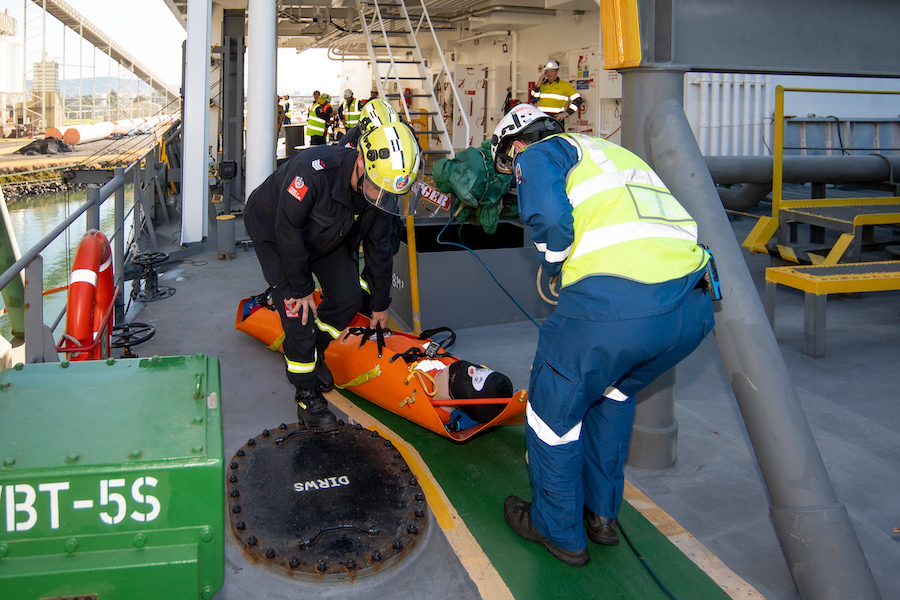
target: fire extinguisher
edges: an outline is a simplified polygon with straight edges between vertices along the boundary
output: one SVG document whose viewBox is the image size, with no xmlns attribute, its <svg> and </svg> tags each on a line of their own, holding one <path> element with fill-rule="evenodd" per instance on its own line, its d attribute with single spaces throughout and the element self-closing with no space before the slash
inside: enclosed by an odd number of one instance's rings
<svg viewBox="0 0 900 600">
<path fill-rule="evenodd" d="M 407 111 L 410 109 L 411 98 L 410 97 L 411 93 L 412 93 L 410 88 L 404 88 L 403 93 L 402 100 L 404 104 Z"/>
</svg>

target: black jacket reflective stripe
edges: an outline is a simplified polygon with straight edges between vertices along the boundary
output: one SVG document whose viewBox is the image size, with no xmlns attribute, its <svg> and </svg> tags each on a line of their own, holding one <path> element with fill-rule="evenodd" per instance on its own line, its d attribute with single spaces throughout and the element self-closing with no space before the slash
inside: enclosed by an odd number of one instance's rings
<svg viewBox="0 0 900 600">
<path fill-rule="evenodd" d="M 358 219 L 354 219 L 350 180 L 357 155 L 357 150 L 338 146 L 308 148 L 296 153 L 251 193 L 244 211 L 245 225 L 256 243 L 270 242 L 278 246 L 281 265 L 262 265 L 270 285 L 279 290 L 290 285 L 291 297 L 300 298 L 313 292 L 315 286 L 309 264 L 341 246 L 354 253 L 362 240 L 373 310 L 380 311 L 389 307 L 392 270 L 392 216 L 366 203 Z M 306 190 L 301 201 L 294 197 L 289 191 L 301 177 Z M 269 276 L 280 271 L 280 276 Z"/>
</svg>

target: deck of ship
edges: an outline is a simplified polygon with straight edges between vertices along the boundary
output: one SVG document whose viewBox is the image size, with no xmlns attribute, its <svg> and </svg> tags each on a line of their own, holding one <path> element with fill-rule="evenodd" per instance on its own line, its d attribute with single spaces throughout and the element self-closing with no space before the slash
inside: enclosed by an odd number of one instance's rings
<svg viewBox="0 0 900 600">
<path fill-rule="evenodd" d="M 586 596 L 566 587 L 572 581 L 606 597 L 663 598 L 633 585 L 646 577 L 624 541 L 613 553 L 592 544 L 592 562 L 581 571 L 564 567 L 541 548 L 517 540 L 503 523 L 501 501 L 509 493 L 529 496 L 521 426 L 492 431 L 460 447 L 372 409 L 369 403 L 338 399 L 334 403 L 357 421 L 375 420 L 414 446 L 445 490 L 450 512 L 463 522 L 492 567 L 479 571 L 485 565 L 459 551 L 459 540 L 439 530 L 429 552 L 418 557 L 412 571 L 350 587 L 306 584 L 249 564 L 231 540 L 226 546 L 226 581 L 217 598 L 360 597 L 375 592 L 434 598 L 486 597 L 496 570 L 510 591 L 496 590 L 496 597 L 536 598 Z M 840 501 L 846 505 L 883 598 L 900 597 L 900 579 L 894 566 L 900 562 L 900 535 L 891 531 L 900 524 L 900 447 L 896 433 L 900 425 L 894 371 L 900 346 L 899 292 L 884 292 L 856 298 L 833 297 L 828 300 L 828 355 L 816 361 L 803 356 L 803 295 L 786 289 L 779 292 L 777 338 Z M 752 588 L 771 600 L 786 600 L 798 597 L 773 530 L 765 486 L 713 337 L 678 367 L 676 412 L 679 428 L 677 465 L 660 473 L 627 468 L 627 479 L 648 498 L 633 500 L 636 507 L 650 510 L 650 521 L 660 522 L 660 509 L 675 519 L 660 527 L 676 541 L 702 544 L 686 551 L 727 579 L 729 568 L 751 588 L 734 579 L 719 584 L 743 598 L 757 597 Z M 253 249 L 238 246 L 234 260 L 218 260 L 215 247 L 179 260 L 176 222 L 160 226 L 162 248 L 173 260 L 159 282 L 177 290 L 170 298 L 141 305 L 133 302 L 128 317 L 157 327 L 154 339 L 134 349 L 142 356 L 205 353 L 221 360 L 225 457 L 266 428 L 296 420 L 292 389 L 284 378 L 282 357 L 233 327 L 239 300 L 266 288 Z M 526 387 L 538 331 L 531 321 L 460 330 L 453 354 L 508 374 L 517 388 Z M 696 598 L 704 584 L 691 584 L 684 570 L 665 571 L 670 558 L 662 537 L 658 550 L 643 546 L 678 599 Z M 762 298 L 767 256 L 744 254 Z M 453 488 L 478 478 L 493 490 L 472 500 L 473 490 Z M 745 217 L 732 223 L 738 240 L 744 239 L 755 219 Z M 635 510 L 622 515 L 642 537 L 646 532 Z M 478 475 L 501 459 L 501 469 Z M 245 235 L 238 219 L 237 239 Z"/>
</svg>

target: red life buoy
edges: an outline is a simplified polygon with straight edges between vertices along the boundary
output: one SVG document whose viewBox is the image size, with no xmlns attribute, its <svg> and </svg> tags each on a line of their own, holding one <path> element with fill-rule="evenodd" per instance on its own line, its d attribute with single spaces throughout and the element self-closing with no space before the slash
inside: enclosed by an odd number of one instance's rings
<svg viewBox="0 0 900 600">
<path fill-rule="evenodd" d="M 102 232 L 94 230 L 87 233 L 80 243 L 74 259 L 67 301 L 65 339 L 78 346 L 86 346 L 92 344 L 98 337 L 103 318 L 113 298 L 113 284 L 112 257 L 109 242 Z M 74 361 L 104 358 L 104 353 L 108 354 L 111 327 L 106 330 L 106 344 L 101 340 L 92 352 L 72 352 L 69 359 Z"/>
</svg>

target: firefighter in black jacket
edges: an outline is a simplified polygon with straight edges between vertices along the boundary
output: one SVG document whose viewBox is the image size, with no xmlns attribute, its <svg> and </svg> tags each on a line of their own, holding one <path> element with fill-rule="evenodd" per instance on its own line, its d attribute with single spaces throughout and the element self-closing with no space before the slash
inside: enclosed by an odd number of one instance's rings
<svg viewBox="0 0 900 600">
<path fill-rule="evenodd" d="M 391 240 L 393 215 L 411 214 L 411 189 L 421 164 L 419 147 L 409 128 L 401 123 L 392 123 L 364 133 L 356 149 L 336 146 L 311 148 L 296 153 L 251 194 L 243 218 L 285 329 L 284 350 L 288 380 L 297 388 L 298 418 L 310 431 L 322 433 L 337 430 L 337 422 L 322 393 L 332 390 L 334 382 L 324 360 L 325 347 L 342 332 L 362 306 L 357 251 L 362 241 L 372 300 L 371 327 L 387 325 L 393 258 Z M 323 300 L 317 309 L 313 296 L 315 275 L 322 287 Z"/>
</svg>

